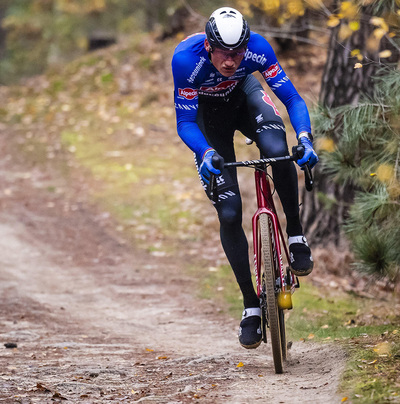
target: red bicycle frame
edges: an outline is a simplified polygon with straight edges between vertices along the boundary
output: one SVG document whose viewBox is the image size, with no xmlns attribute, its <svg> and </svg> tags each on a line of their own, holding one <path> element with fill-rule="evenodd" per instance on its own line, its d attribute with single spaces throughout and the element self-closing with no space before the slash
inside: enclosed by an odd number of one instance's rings
<svg viewBox="0 0 400 404">
<path fill-rule="evenodd" d="M 278 219 L 272 195 L 270 182 L 265 171 L 256 169 L 254 172 L 255 174 L 255 183 L 258 208 L 252 219 L 253 242 L 254 248 L 254 260 L 257 291 L 259 298 L 262 292 L 260 279 L 261 277 L 261 244 L 258 235 L 259 219 L 260 215 L 264 213 L 268 215 L 271 220 L 272 226 L 272 239 L 274 247 L 274 261 L 279 269 L 280 284 L 281 290 L 286 290 L 287 282 L 285 275 L 281 244 L 282 246 L 288 263 L 289 261 L 289 255 L 286 243 L 279 241 L 283 240 L 283 234 L 281 226 Z M 295 286 L 295 279 L 293 274 L 291 274 L 292 278 L 290 284 L 293 289 Z"/>
<path fill-rule="evenodd" d="M 237 162 L 229 162 L 224 164 L 224 167 L 241 167 L 246 166 L 254 168 L 257 202 L 258 208 L 252 219 L 252 225 L 254 249 L 254 259 L 257 290 L 258 298 L 261 294 L 261 243 L 258 238 L 259 218 L 261 214 L 267 214 L 272 224 L 271 233 L 271 237 L 273 244 L 274 260 L 279 279 L 279 284 L 277 285 L 281 292 L 288 292 L 287 286 L 290 285 L 290 292 L 293 293 L 295 288 L 299 286 L 298 281 L 291 271 L 288 272 L 288 277 L 285 277 L 285 272 L 282 254 L 282 245 L 288 263 L 290 262 L 288 249 L 286 245 L 273 200 L 270 183 L 267 177 L 266 167 L 270 164 L 280 161 L 294 161 L 302 157 L 304 153 L 304 146 L 293 146 L 293 155 L 273 158 L 264 158 L 257 160 L 253 160 Z M 211 175 L 210 181 L 209 192 L 210 199 L 215 202 L 218 201 L 218 195 L 215 175 Z M 313 187 L 313 181 L 310 168 L 307 164 L 304 168 L 306 190 L 311 191 Z"/>
<path fill-rule="evenodd" d="M 270 329 L 270 333 L 275 372 L 283 373 L 283 362 L 286 358 L 287 352 L 284 310 L 292 308 L 291 294 L 300 286 L 298 280 L 289 268 L 284 267 L 283 253 L 285 254 L 288 264 L 290 263 L 288 250 L 276 210 L 267 171 L 268 166 L 279 161 L 296 160 L 304 154 L 304 149 L 301 145 L 293 148 L 293 155 L 273 158 L 262 158 L 258 160 L 225 163 L 223 167 L 250 167 L 254 169 L 257 204 L 257 209 L 252 218 L 255 274 L 256 278 L 257 294 L 260 300 L 261 314 L 261 321 L 263 341 L 267 342 L 266 326 Z M 209 196 L 216 203 L 219 199 L 215 176 L 211 175 L 210 179 Z M 312 189 L 312 178 L 310 169 L 305 169 L 306 188 Z"/>
</svg>

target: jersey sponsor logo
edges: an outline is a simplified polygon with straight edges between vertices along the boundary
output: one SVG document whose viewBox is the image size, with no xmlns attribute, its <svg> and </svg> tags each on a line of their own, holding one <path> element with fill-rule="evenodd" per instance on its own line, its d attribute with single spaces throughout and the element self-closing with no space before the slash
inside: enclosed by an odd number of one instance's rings
<svg viewBox="0 0 400 404">
<path fill-rule="evenodd" d="M 239 81 L 237 80 L 229 80 L 222 82 L 215 86 L 204 86 L 200 87 L 200 91 L 208 93 L 214 93 L 222 91 L 230 90 L 229 93 L 235 87 Z"/>
<path fill-rule="evenodd" d="M 260 115 L 256 116 L 256 118 L 255 118 L 257 123 L 261 123 L 263 120 L 264 119 L 262 114 L 258 114 Z"/>
<path fill-rule="evenodd" d="M 263 96 L 262 98 L 265 103 L 269 105 L 274 109 L 275 115 L 280 116 L 280 114 L 278 110 L 273 102 L 269 96 L 265 91 L 261 90 L 260 91 L 262 92 Z"/>
<path fill-rule="evenodd" d="M 206 60 L 206 58 L 202 56 L 201 57 L 198 63 L 196 63 L 196 67 L 195 68 L 191 74 L 188 80 L 189 83 L 193 83 L 195 79 L 202 67 Z"/>
<path fill-rule="evenodd" d="M 278 62 L 269 67 L 269 68 L 262 73 L 263 77 L 264 75 L 265 80 L 268 80 L 273 78 L 276 77 L 281 70 L 280 66 L 279 66 Z"/>
<path fill-rule="evenodd" d="M 278 88 L 285 84 L 285 83 L 289 81 L 289 79 L 286 75 L 285 77 L 281 79 L 277 82 L 271 87 L 274 92 L 277 88 Z"/>
<path fill-rule="evenodd" d="M 217 175 L 216 180 L 217 186 L 220 186 L 225 184 L 225 180 L 222 174 L 218 176 Z"/>
<path fill-rule="evenodd" d="M 260 64 L 265 64 L 267 60 L 264 54 L 260 55 L 252 52 L 248 49 L 247 48 L 244 58 L 245 61 L 250 60 L 251 60 Z"/>
<path fill-rule="evenodd" d="M 179 88 L 178 91 L 178 96 L 181 97 L 191 100 L 197 97 L 198 93 L 196 89 L 190 88 L 185 88 L 183 89 Z"/>
<path fill-rule="evenodd" d="M 284 132 L 286 132 L 286 130 L 284 126 L 280 124 L 271 124 L 273 123 L 265 125 L 264 125 L 260 128 L 255 131 L 258 133 L 260 133 L 264 131 L 265 130 L 281 130 Z"/>
<path fill-rule="evenodd" d="M 219 197 L 218 200 L 219 201 L 223 200 L 228 199 L 228 198 L 236 195 L 233 191 L 226 191 L 224 192 L 219 194 L 218 197 Z"/>
</svg>

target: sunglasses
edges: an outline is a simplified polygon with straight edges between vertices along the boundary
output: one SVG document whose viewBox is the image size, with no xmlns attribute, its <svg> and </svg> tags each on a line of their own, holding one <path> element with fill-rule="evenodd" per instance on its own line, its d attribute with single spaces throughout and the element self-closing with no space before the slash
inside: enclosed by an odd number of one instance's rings
<svg viewBox="0 0 400 404">
<path fill-rule="evenodd" d="M 241 57 L 244 57 L 247 48 L 242 48 L 235 51 L 231 51 L 225 50 L 218 48 L 217 48 L 213 50 L 213 53 L 220 57 L 221 57 L 225 59 L 231 58 L 233 59 Z"/>
</svg>

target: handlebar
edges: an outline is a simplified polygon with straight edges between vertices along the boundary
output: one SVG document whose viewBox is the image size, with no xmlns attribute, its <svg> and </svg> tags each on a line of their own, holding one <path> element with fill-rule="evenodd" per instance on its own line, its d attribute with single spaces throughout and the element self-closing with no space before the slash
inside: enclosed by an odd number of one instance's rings
<svg viewBox="0 0 400 404">
<path fill-rule="evenodd" d="M 264 166 L 273 163 L 285 161 L 296 161 L 302 158 L 304 154 L 304 146 L 299 145 L 297 146 L 293 146 L 292 151 L 292 155 L 285 156 L 272 158 L 265 158 L 254 160 L 243 161 L 223 163 L 223 159 L 217 158 L 212 160 L 213 166 L 218 169 L 233 167 L 253 167 L 255 168 Z M 311 169 L 307 163 L 302 169 L 304 170 L 305 178 L 305 187 L 307 191 L 312 191 L 313 187 L 313 178 L 312 174 Z M 212 199 L 215 203 L 218 200 L 216 178 L 216 175 L 212 174 L 210 178 L 209 191 L 211 201 Z"/>
</svg>

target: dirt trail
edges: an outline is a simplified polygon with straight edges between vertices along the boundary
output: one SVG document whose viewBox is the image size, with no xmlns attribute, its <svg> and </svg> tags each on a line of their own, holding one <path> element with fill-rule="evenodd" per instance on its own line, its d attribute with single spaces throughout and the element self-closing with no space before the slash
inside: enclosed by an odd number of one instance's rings
<svg viewBox="0 0 400 404">
<path fill-rule="evenodd" d="M 182 262 L 152 256 L 133 250 L 117 236 L 98 214 L 80 202 L 65 201 L 61 195 L 48 202 L 41 191 L 32 187 L 32 176 L 14 175 L 14 180 L 10 175 L 4 176 L 10 184 L 3 183 L 4 195 L 0 197 L 0 343 L 0 403 L 45 403 L 66 401 L 80 403 L 127 402 L 186 403 L 198 400 L 205 403 L 337 403 L 341 400 L 335 394 L 344 363 L 344 354 L 332 345 L 315 345 L 308 342 L 294 342 L 284 375 L 274 375 L 269 345 L 263 345 L 255 351 L 246 351 L 236 342 L 238 321 L 219 314 L 212 302 L 197 300 L 190 295 L 194 281 L 181 270 Z M 5 343 L 17 343 L 17 348 L 5 348 Z M 236 367 L 241 361 L 244 367 Z"/>
</svg>

